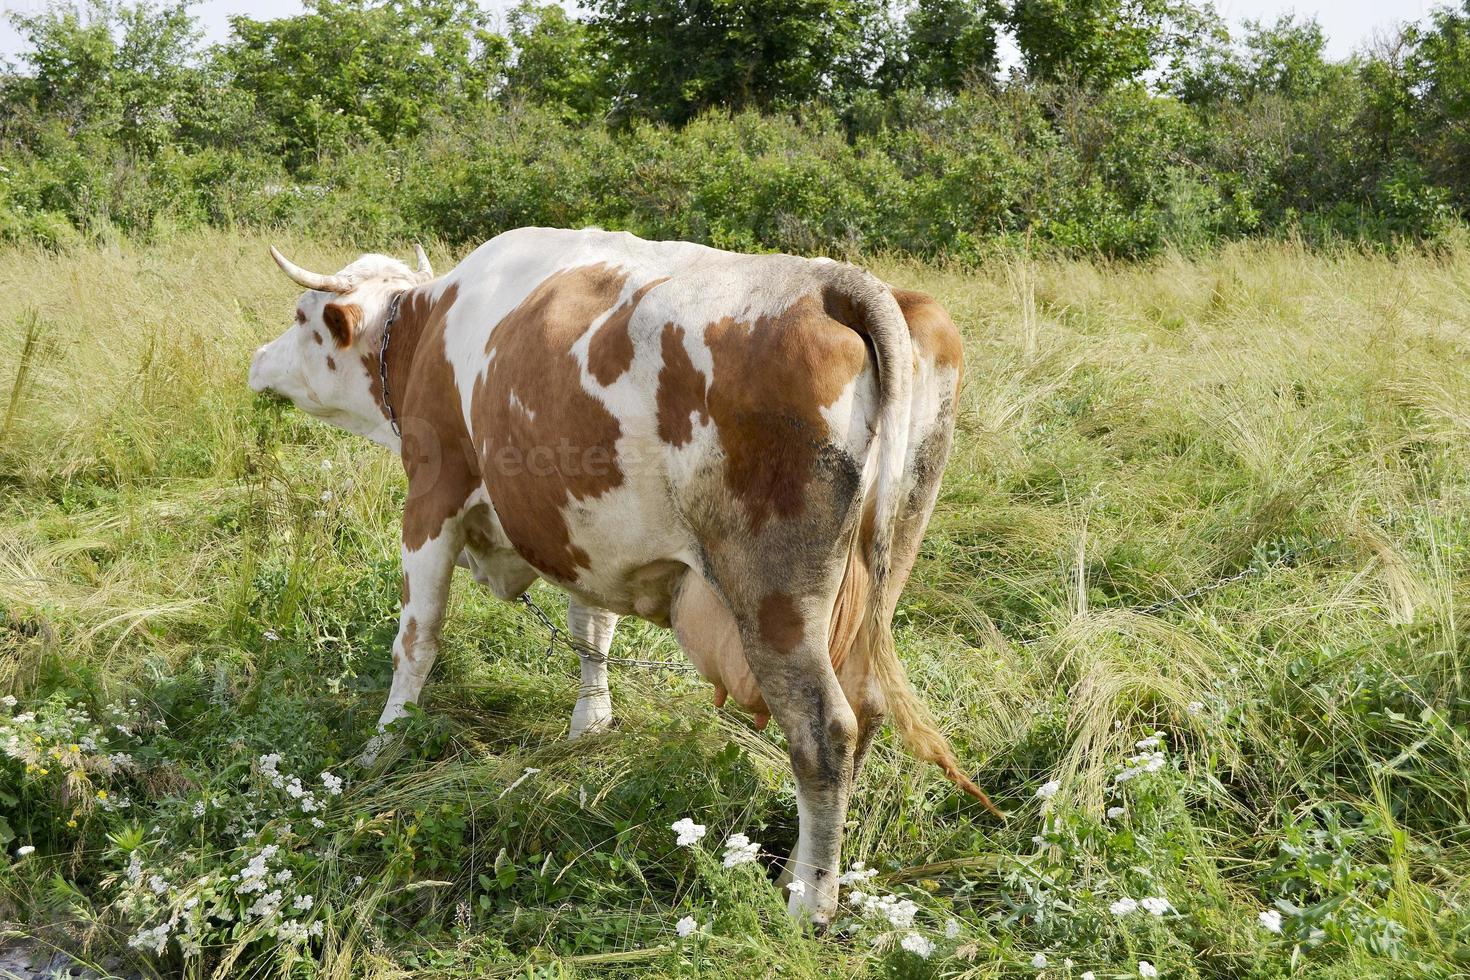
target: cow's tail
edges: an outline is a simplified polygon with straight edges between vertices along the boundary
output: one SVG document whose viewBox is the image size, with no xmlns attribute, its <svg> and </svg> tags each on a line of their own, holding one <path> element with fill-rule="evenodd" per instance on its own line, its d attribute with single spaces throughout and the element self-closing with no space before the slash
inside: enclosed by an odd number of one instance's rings
<svg viewBox="0 0 1470 980">
<path fill-rule="evenodd" d="M 890 624 L 900 588 L 892 579 L 892 560 L 897 525 L 904 498 L 904 474 L 913 395 L 913 356 L 909 327 L 895 298 L 885 284 L 860 269 L 843 266 L 834 286 L 852 302 L 856 322 L 871 342 L 877 364 L 879 402 L 875 476 L 870 497 L 873 515 L 867 561 L 870 585 L 854 646 L 865 654 L 885 702 L 888 715 L 908 751 L 917 759 L 933 763 L 953 782 L 998 817 L 1005 818 L 986 795 L 961 769 L 950 744 L 939 730 L 929 709 L 918 697 L 897 654 Z"/>
</svg>

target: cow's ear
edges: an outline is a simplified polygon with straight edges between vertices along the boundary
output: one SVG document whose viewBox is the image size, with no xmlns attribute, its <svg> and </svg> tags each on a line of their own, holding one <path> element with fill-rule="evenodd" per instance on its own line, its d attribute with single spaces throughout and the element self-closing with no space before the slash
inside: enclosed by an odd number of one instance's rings
<svg viewBox="0 0 1470 980">
<path fill-rule="evenodd" d="M 338 346 L 344 348 L 350 346 L 357 334 L 362 320 L 362 308 L 356 304 L 332 302 L 326 305 L 323 310 L 323 321 L 335 339 Z"/>
</svg>

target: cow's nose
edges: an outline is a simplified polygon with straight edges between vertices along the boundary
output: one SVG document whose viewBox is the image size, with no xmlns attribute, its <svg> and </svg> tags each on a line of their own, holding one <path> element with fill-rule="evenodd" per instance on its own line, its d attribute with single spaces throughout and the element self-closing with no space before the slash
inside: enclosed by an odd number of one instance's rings
<svg viewBox="0 0 1470 980">
<path fill-rule="evenodd" d="M 266 345 L 262 345 L 255 353 L 252 359 L 248 373 L 248 384 L 252 391 L 262 394 L 268 390 L 268 386 L 265 382 L 261 368 L 261 361 Z"/>
</svg>

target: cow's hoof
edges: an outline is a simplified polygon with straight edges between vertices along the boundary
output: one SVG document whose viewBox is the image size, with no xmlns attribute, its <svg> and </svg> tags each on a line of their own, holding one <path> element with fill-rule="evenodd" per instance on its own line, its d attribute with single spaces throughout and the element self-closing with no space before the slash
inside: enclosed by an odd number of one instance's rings
<svg viewBox="0 0 1470 980">
<path fill-rule="evenodd" d="M 835 897 L 831 900 L 814 905 L 809 903 L 805 895 L 788 892 L 788 915 L 799 922 L 808 922 L 817 934 L 826 933 L 837 913 Z"/>
<path fill-rule="evenodd" d="M 576 739 L 584 735 L 598 734 L 609 730 L 615 725 L 610 698 L 604 696 L 600 698 L 587 698 L 579 699 L 573 713 L 568 739 Z"/>
<path fill-rule="evenodd" d="M 384 749 L 388 746 L 390 735 L 385 732 L 380 732 L 370 740 L 358 758 L 358 764 L 365 768 L 369 768 L 375 765 Z"/>
</svg>

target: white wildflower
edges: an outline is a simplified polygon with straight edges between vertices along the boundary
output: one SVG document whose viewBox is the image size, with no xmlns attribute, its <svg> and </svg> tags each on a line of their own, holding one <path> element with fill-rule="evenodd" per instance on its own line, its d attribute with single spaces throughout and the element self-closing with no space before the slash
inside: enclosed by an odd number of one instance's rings
<svg viewBox="0 0 1470 980">
<path fill-rule="evenodd" d="M 690 916 L 685 916 L 676 923 L 676 932 L 680 938 L 686 938 L 698 930 L 698 924 L 694 917 Z"/>
<path fill-rule="evenodd" d="M 878 874 L 877 869 L 866 868 L 864 861 L 857 861 L 845 872 L 838 876 L 838 884 L 842 886 L 849 886 L 863 884 L 870 880 Z"/>
<path fill-rule="evenodd" d="M 1037 789 L 1036 794 L 1037 797 L 1044 800 L 1049 799 L 1055 795 L 1060 789 L 1060 783 L 1056 780 L 1052 780 L 1047 782 Z"/>
<path fill-rule="evenodd" d="M 294 876 L 292 870 L 288 868 L 278 871 L 274 876 L 274 880 L 278 883 L 285 883 L 291 880 Z"/>
<path fill-rule="evenodd" d="M 743 864 L 756 862 L 759 851 L 759 844 L 750 840 L 746 834 L 738 833 L 731 836 L 726 842 L 723 863 L 725 868 L 732 868 Z"/>
<path fill-rule="evenodd" d="M 1146 960 L 1140 960 L 1138 964 L 1138 972 L 1140 977 L 1147 978 L 1154 978 L 1158 976 L 1158 970 L 1153 964 Z"/>
<path fill-rule="evenodd" d="M 1106 817 L 1111 820 L 1116 819 L 1122 816 L 1127 812 L 1124 806 L 1111 806 L 1106 812 Z"/>
<path fill-rule="evenodd" d="M 672 824 L 671 828 L 677 835 L 676 844 L 680 847 L 691 847 L 706 835 L 707 829 L 704 825 L 694 823 L 691 818 L 685 817 Z"/>
<path fill-rule="evenodd" d="M 276 631 L 272 629 L 268 629 L 263 632 L 263 637 L 266 641 L 271 642 L 279 641 L 280 637 Z"/>
<path fill-rule="evenodd" d="M 165 921 L 152 928 L 144 928 L 128 940 L 128 946 L 139 949 L 149 949 L 156 955 L 162 955 L 167 943 L 171 922 Z"/>
<path fill-rule="evenodd" d="M 160 895 L 164 894 L 168 889 L 168 883 L 166 879 L 159 875 L 153 875 L 149 882 L 149 887 L 155 894 Z"/>
<path fill-rule="evenodd" d="M 274 857 L 278 850 L 277 845 L 267 845 L 238 873 L 233 878 L 241 883 L 236 888 L 237 893 L 246 894 L 264 890 L 267 871 L 267 863 Z"/>
<path fill-rule="evenodd" d="M 1109 910 L 1113 915 L 1121 917 L 1130 914 L 1136 910 L 1138 906 L 1138 902 L 1129 897 L 1123 897 L 1110 904 Z"/>
<path fill-rule="evenodd" d="M 1048 958 L 1044 952 L 1037 952 L 1033 957 L 1031 961 L 1031 966 L 1036 969 L 1044 969 L 1048 964 Z"/>
<path fill-rule="evenodd" d="M 1172 905 L 1167 898 L 1160 896 L 1155 897 L 1149 897 L 1140 901 L 1140 906 L 1151 914 L 1156 917 L 1161 917 L 1172 909 Z"/>
<path fill-rule="evenodd" d="M 12 695 L 6 695 L 0 698 L 0 704 L 7 708 L 13 708 L 17 706 L 17 699 Z"/>
<path fill-rule="evenodd" d="M 924 959 L 930 958 L 935 948 L 933 942 L 918 933 L 910 932 L 903 937 L 900 943 L 903 949 Z"/>
<path fill-rule="evenodd" d="M 300 911 L 306 911 L 311 909 L 314 904 L 314 896 L 307 894 L 297 895 L 293 902 L 293 909 Z"/>
<path fill-rule="evenodd" d="M 193 804 L 191 811 L 192 816 L 196 819 L 202 818 L 205 814 L 206 810 L 206 803 L 201 799 Z"/>
<path fill-rule="evenodd" d="M 284 895 L 278 888 L 267 893 L 261 895 L 247 911 L 248 915 L 257 917 L 268 918 L 275 915 Z"/>
<path fill-rule="evenodd" d="M 1278 934 L 1282 933 L 1283 923 L 1283 918 L 1281 912 L 1275 909 L 1268 909 L 1258 913 L 1257 917 L 1260 925 L 1271 933 Z"/>
<path fill-rule="evenodd" d="M 277 753 L 271 753 L 259 757 L 258 764 L 261 772 L 275 788 L 282 788 L 285 784 L 285 778 L 279 773 L 278 767 L 282 757 Z"/>
<path fill-rule="evenodd" d="M 320 774 L 320 778 L 328 794 L 334 796 L 340 796 L 342 792 L 344 782 L 343 778 L 336 775 L 330 772 L 325 771 Z"/>
<path fill-rule="evenodd" d="M 959 936 L 961 929 L 960 925 L 957 920 L 948 920 L 945 925 L 944 930 L 944 934 L 947 939 L 953 940 Z"/>
<path fill-rule="evenodd" d="M 849 897 L 849 901 L 860 908 L 862 914 L 870 918 L 883 919 L 895 928 L 906 929 L 911 927 L 918 910 L 917 905 L 909 899 L 902 899 L 892 895 L 866 895 L 855 890 Z"/>
<path fill-rule="evenodd" d="M 1089 970 L 1084 972 L 1080 975 L 1079 980 L 1097 980 L 1094 971 Z"/>
<path fill-rule="evenodd" d="M 320 500 L 324 503 L 332 501 L 334 497 L 333 491 L 326 489 L 328 490 L 323 490 L 320 496 Z"/>
<path fill-rule="evenodd" d="M 134 850 L 130 855 L 129 862 L 126 872 L 126 876 L 131 883 L 136 883 L 141 879 L 142 871 L 142 858 L 140 852 Z"/>
<path fill-rule="evenodd" d="M 1197 700 L 1192 700 L 1186 706 L 1186 710 L 1189 715 L 1197 716 L 1205 711 L 1205 705 Z"/>
<path fill-rule="evenodd" d="M 320 818 L 314 817 L 310 819 L 312 826 L 317 829 L 323 829 L 327 825 Z"/>
<path fill-rule="evenodd" d="M 17 857 L 25 857 L 35 852 L 36 848 L 31 845 L 25 845 L 16 849 L 15 853 Z"/>
</svg>

